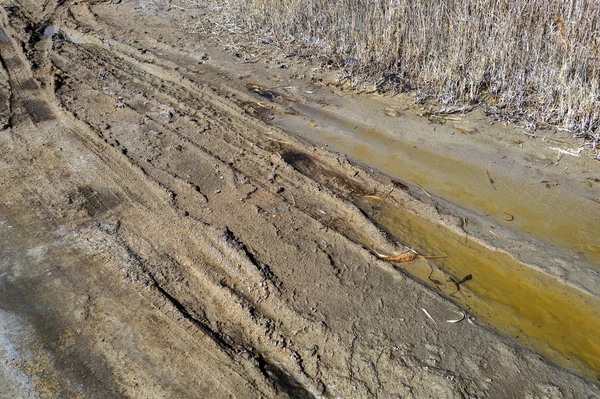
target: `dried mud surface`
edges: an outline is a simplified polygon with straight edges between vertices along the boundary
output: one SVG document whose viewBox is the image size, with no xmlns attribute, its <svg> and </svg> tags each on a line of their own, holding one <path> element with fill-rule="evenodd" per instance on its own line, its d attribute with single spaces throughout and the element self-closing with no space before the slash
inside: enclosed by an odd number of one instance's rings
<svg viewBox="0 0 600 399">
<path fill-rule="evenodd" d="M 574 398 L 599 397 L 600 389 L 591 382 L 553 365 L 535 354 L 473 322 L 445 323 L 461 312 L 456 306 L 375 256 L 374 252 L 395 253 L 402 249 L 352 203 L 352 193 L 382 189 L 381 182 L 340 155 L 313 146 L 257 118 L 256 94 L 243 89 L 227 71 L 203 62 L 203 55 L 184 51 L 186 37 L 164 16 L 141 11 L 137 2 L 99 5 L 7 0 L 0 6 L 0 153 L 0 355 L 0 397 L 139 398 L 251 398 L 255 397 L 444 398 L 483 397 Z M 399 190 L 393 195 L 413 211 L 436 213 Z M 45 38 L 44 32 L 49 23 L 56 27 L 56 34 Z"/>
</svg>

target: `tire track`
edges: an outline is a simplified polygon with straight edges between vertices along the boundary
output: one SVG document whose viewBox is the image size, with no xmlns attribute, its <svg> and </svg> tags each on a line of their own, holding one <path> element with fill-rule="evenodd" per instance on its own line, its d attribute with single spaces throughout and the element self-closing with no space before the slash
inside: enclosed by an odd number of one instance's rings
<svg viewBox="0 0 600 399">
<path fill-rule="evenodd" d="M 93 8 L 74 6 L 55 18 L 59 31 L 46 55 L 54 68 L 46 72 L 54 83 L 49 103 L 57 122 L 44 121 L 29 112 L 23 153 L 35 147 L 30 136 L 49 135 L 45 145 L 61 155 L 52 163 L 40 161 L 28 169 L 33 177 L 21 184 L 35 186 L 31 194 L 33 205 L 76 234 L 76 244 L 108 255 L 108 264 L 131 281 L 127 287 L 160 313 L 152 330 L 176 335 L 171 325 L 179 326 L 186 341 L 202 349 L 195 353 L 208 382 L 223 379 L 223 393 L 236 395 L 249 387 L 260 397 L 332 396 L 363 397 L 401 395 L 462 397 L 468 395 L 493 396 L 495 388 L 480 383 L 500 369 L 506 373 L 513 364 L 542 363 L 522 354 L 510 363 L 497 353 L 513 346 L 471 324 L 432 327 L 419 308 L 426 305 L 437 318 L 455 307 L 398 273 L 360 246 L 397 249 L 348 196 L 383 186 L 359 172 L 363 171 L 334 156 L 317 150 L 245 113 L 248 103 L 257 99 L 212 69 L 203 67 L 201 75 L 171 53 L 129 40 L 136 32 L 105 25 Z M 511 381 L 520 381 L 528 391 L 537 392 L 538 378 L 529 380 L 516 372 Z M 172 380 L 183 386 L 195 374 L 181 371 Z M 190 356 L 178 346 L 173 357 L 183 360 Z M 468 377 L 460 373 L 475 363 Z M 47 173 L 47 180 L 34 180 L 41 173 Z M 478 364 L 495 363 L 490 370 Z"/>
</svg>

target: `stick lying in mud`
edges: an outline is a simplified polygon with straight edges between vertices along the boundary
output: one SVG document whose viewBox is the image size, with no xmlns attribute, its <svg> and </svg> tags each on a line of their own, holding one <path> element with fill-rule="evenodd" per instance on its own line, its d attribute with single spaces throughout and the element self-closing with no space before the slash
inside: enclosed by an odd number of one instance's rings
<svg viewBox="0 0 600 399">
<path fill-rule="evenodd" d="M 421 308 L 421 309 L 425 314 L 433 323 L 437 325 L 437 322 L 435 320 L 429 313 L 425 308 Z"/>
<path fill-rule="evenodd" d="M 447 323 L 451 323 L 456 324 L 454 323 L 459 323 L 464 320 L 465 320 L 466 316 L 466 313 L 462 312 L 461 313 L 462 317 L 458 319 L 456 319 L 446 320 Z"/>
<path fill-rule="evenodd" d="M 420 188 L 421 188 L 424 193 L 430 198 L 431 198 L 431 196 L 425 189 L 425 188 L 415 181 L 413 180 L 414 183 Z"/>
<path fill-rule="evenodd" d="M 383 202 L 385 201 L 380 197 L 375 195 L 369 194 L 355 194 L 355 196 L 365 198 L 377 200 Z"/>
<path fill-rule="evenodd" d="M 391 255 L 389 256 L 377 253 L 378 257 L 383 260 L 396 263 L 405 263 L 410 262 L 417 259 L 430 259 L 443 258 L 447 258 L 447 255 L 441 256 L 431 256 L 421 255 L 409 250 L 396 255 Z"/>
<path fill-rule="evenodd" d="M 278 139 L 270 137 L 271 136 L 265 136 L 268 140 L 276 142 L 282 144 L 289 144 L 288 142 Z"/>
<path fill-rule="evenodd" d="M 570 156 L 579 157 L 581 152 L 583 149 L 583 147 L 578 148 L 577 150 L 569 149 L 567 150 L 555 147 L 547 147 L 550 149 L 556 151 L 558 151 L 559 154 L 570 155 Z"/>
<path fill-rule="evenodd" d="M 509 222 L 514 220 L 515 219 L 514 215 L 504 212 L 503 213 L 508 217 L 504 217 L 502 218 L 506 221 L 510 221 Z"/>
<path fill-rule="evenodd" d="M 440 281 L 432 277 L 434 270 L 433 266 L 431 264 L 430 266 L 431 270 L 429 275 L 428 278 L 431 281 L 438 286 L 443 286 L 444 284 Z"/>
<path fill-rule="evenodd" d="M 473 277 L 472 274 L 469 274 L 459 281 L 457 281 L 453 278 L 455 277 L 450 276 L 450 279 L 455 283 L 456 287 L 456 291 L 449 295 L 453 295 L 460 291 L 460 285 L 468 281 L 472 280 Z"/>
</svg>

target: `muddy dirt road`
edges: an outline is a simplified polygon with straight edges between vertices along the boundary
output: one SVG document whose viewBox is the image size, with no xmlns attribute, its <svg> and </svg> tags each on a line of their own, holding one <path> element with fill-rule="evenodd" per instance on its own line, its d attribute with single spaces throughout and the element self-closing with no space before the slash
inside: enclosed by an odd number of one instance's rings
<svg viewBox="0 0 600 399">
<path fill-rule="evenodd" d="M 180 16 L 136 2 L 120 4 L 60 4 L 7 0 L 0 6 L 0 154 L 0 398 L 189 398 L 252 397 L 445 398 L 482 397 L 575 398 L 600 397 L 592 376 L 560 368 L 513 340 L 499 335 L 470 317 L 457 323 L 446 323 L 465 314 L 459 307 L 376 255 L 402 253 L 410 243 L 398 243 L 376 223 L 367 194 L 389 192 L 390 181 L 323 147 L 318 147 L 262 120 L 266 93 L 251 87 L 223 63 L 207 61 L 219 52 L 200 36 L 187 37 Z M 441 230 L 460 231 L 459 219 L 398 189 L 385 198 L 413 215 L 424 215 Z M 434 260 L 418 259 L 416 265 L 427 266 Z M 241 58 L 237 68 L 247 68 Z"/>
</svg>

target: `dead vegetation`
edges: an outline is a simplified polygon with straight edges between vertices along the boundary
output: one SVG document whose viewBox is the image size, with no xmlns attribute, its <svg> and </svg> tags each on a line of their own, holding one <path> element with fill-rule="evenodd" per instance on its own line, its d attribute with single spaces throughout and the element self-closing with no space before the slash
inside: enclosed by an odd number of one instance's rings
<svg viewBox="0 0 600 399">
<path fill-rule="evenodd" d="M 442 256 L 427 256 L 418 254 L 410 250 L 407 250 L 396 255 L 392 255 L 388 256 L 381 254 L 377 254 L 381 259 L 389 262 L 398 263 L 407 263 L 417 259 L 427 259 L 446 258 L 446 255 Z"/>
<path fill-rule="evenodd" d="M 273 43 L 291 54 L 321 58 L 324 64 L 344 71 L 344 76 L 356 85 L 374 85 L 376 90 L 412 91 L 418 101 L 433 99 L 446 106 L 456 104 L 484 104 L 495 117 L 510 120 L 522 120 L 531 128 L 550 125 L 559 126 L 578 137 L 587 139 L 595 151 L 600 138 L 599 127 L 600 117 L 600 9 L 596 0 L 489 0 L 451 0 L 433 5 L 422 0 L 341 0 L 334 2 L 326 0 L 243 0 L 229 3 L 228 9 L 237 16 L 237 24 L 250 32 L 262 44 Z"/>
</svg>

